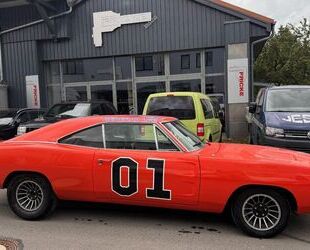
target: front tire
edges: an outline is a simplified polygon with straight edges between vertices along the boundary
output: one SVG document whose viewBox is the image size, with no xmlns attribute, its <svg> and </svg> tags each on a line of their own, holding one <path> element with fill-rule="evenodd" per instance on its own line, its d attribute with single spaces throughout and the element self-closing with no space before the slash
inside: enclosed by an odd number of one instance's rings
<svg viewBox="0 0 310 250">
<path fill-rule="evenodd" d="M 251 236 L 259 238 L 270 238 L 282 232 L 286 228 L 290 215 L 290 207 L 288 201 L 280 194 L 274 190 L 256 189 L 250 189 L 242 192 L 234 201 L 232 207 L 232 216 L 235 223 L 242 231 Z"/>
<path fill-rule="evenodd" d="M 28 220 L 37 220 L 41 219 L 50 213 L 54 206 L 56 199 L 48 182 L 45 178 L 37 175 L 20 175 L 15 177 L 10 181 L 7 194 L 8 198 L 8 202 L 11 209 L 17 216 L 23 219 Z"/>
</svg>

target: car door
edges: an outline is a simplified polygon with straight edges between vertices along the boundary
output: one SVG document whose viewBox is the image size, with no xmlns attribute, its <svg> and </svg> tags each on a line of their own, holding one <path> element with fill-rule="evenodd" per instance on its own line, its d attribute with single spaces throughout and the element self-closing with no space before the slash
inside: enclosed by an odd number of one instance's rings
<svg viewBox="0 0 310 250">
<path fill-rule="evenodd" d="M 81 130 L 67 136 L 59 140 L 57 151 L 49 156 L 48 156 L 55 166 L 54 172 L 57 173 L 58 179 L 54 181 L 54 185 L 61 199 L 69 199 L 91 201 L 95 201 L 94 197 L 93 182 L 93 161 L 96 150 L 103 147 L 102 125 L 98 125 Z"/>
<path fill-rule="evenodd" d="M 180 151 L 158 128 L 154 129 L 153 125 L 129 124 L 105 124 L 105 149 L 97 150 L 94 160 L 94 188 L 96 196 L 103 201 L 111 201 L 124 204 L 150 205 L 159 206 L 182 205 L 192 205 L 197 204 L 198 200 L 200 184 L 200 168 L 198 157 L 193 154 Z M 166 141 L 165 147 L 158 142 L 159 133 Z"/>
</svg>

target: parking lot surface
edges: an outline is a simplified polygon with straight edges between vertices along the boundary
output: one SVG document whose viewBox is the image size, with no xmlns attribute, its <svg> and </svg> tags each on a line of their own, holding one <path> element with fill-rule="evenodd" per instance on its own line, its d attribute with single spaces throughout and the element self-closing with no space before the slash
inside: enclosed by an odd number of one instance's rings
<svg viewBox="0 0 310 250">
<path fill-rule="evenodd" d="M 215 215 L 181 211 L 121 206 L 100 204 L 70 203 L 63 203 L 52 216 L 42 221 L 30 222 L 19 219 L 10 211 L 6 198 L 6 192 L 1 190 L 0 195 L 0 238 L 10 238 L 21 240 L 25 249 L 296 249 L 310 249 L 310 215 L 293 216 L 287 229 L 282 235 L 272 239 L 255 239 L 244 235 L 222 216 Z"/>
</svg>

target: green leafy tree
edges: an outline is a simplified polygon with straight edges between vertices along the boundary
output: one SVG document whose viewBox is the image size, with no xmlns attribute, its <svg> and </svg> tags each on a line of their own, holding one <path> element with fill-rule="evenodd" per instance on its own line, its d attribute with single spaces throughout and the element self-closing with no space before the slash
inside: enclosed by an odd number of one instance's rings
<svg viewBox="0 0 310 250">
<path fill-rule="evenodd" d="M 255 81 L 270 83 L 275 83 L 283 85 L 296 84 L 296 85 L 309 84 L 310 86 L 310 22 L 305 18 L 298 26 L 293 26 L 291 23 L 285 26 L 281 26 L 278 31 L 266 44 L 262 52 L 256 61 L 254 70 Z"/>
</svg>

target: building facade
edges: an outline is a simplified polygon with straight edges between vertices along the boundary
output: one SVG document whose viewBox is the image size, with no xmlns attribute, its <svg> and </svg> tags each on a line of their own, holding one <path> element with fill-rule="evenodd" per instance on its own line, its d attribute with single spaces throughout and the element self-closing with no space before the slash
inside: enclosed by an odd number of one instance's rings
<svg viewBox="0 0 310 250">
<path fill-rule="evenodd" d="M 46 107 L 58 102 L 79 100 L 83 101 L 104 99 L 112 102 L 121 114 L 135 113 L 141 114 L 148 95 L 152 93 L 170 91 L 196 91 L 220 96 L 225 104 L 227 129 L 231 137 L 238 137 L 246 135 L 245 108 L 252 97 L 252 62 L 273 30 L 274 21 L 270 19 L 218 0 L 89 0 L 67 1 L 61 0 L 51 1 L 43 5 L 36 0 L 27 4 L 17 0 L 15 5 L 10 5 L 5 1 L 0 5 L 1 79 L 8 84 L 10 107 L 23 107 L 31 105 Z M 29 101 L 34 95 L 36 99 L 34 103 Z"/>
</svg>

